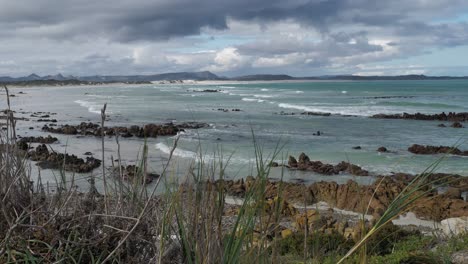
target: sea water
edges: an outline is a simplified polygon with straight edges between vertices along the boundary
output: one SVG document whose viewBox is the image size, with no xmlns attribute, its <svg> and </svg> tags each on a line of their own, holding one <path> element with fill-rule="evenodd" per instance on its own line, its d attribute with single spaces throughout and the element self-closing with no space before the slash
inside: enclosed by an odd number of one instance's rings
<svg viewBox="0 0 468 264">
<path fill-rule="evenodd" d="M 13 88 L 13 93 L 21 91 L 25 93 L 12 98 L 12 108 L 18 112 L 40 111 L 58 113 L 50 118 L 56 118 L 59 124 L 77 124 L 81 122 L 101 122 L 100 109 L 107 102 L 108 126 L 125 126 L 172 122 L 204 122 L 211 125 L 206 128 L 186 131 L 179 135 L 178 147 L 173 154 L 178 163 L 170 167 L 173 177 L 182 177 L 187 174 L 187 167 L 201 161 L 208 163 L 228 162 L 226 177 L 237 178 L 255 174 L 256 159 L 253 141 L 261 148 L 265 162 L 269 157 L 278 162 L 287 162 L 288 155 L 297 156 L 302 152 L 306 153 L 311 159 L 333 164 L 343 161 L 348 161 L 370 171 L 374 175 L 389 174 L 393 172 L 420 173 L 442 155 L 413 155 L 406 150 L 412 144 L 457 146 L 463 150 L 468 150 L 467 136 L 468 128 L 451 128 L 449 122 L 408 120 L 374 119 L 369 116 L 384 113 L 415 113 L 468 112 L 468 81 L 464 80 L 425 81 L 343 81 L 211 83 L 125 85 L 121 84 L 100 86 Z M 100 138 L 57 135 L 61 143 L 54 148 L 82 156 L 83 152 L 90 151 L 100 158 Z M 292 172 L 279 168 L 273 168 L 272 177 L 303 181 L 334 180 L 340 182 L 355 179 L 363 183 L 371 181 L 369 177 L 357 177 L 349 175 L 324 176 L 309 172 Z M 151 168 L 160 172 L 167 159 L 175 137 L 147 138 Z M 455 173 L 468 176 L 468 157 L 446 156 L 438 168 L 439 172 Z M 137 138 L 121 139 L 122 157 L 129 163 L 135 162 L 145 141 Z M 44 135 L 40 130 L 43 123 L 31 122 L 18 122 L 19 134 L 23 136 Z M 106 166 L 117 157 L 115 139 L 107 138 L 106 143 Z M 330 113 L 330 116 L 310 115 L 299 115 L 303 112 Z M 390 152 L 380 154 L 376 149 L 385 146 Z M 281 115 L 282 111 L 296 115 Z M 445 123 L 448 127 L 437 127 L 441 123 Z M 207 89 L 219 92 L 202 92 Z M 359 151 L 352 148 L 360 145 Z M 320 131 L 321 136 L 313 135 Z M 230 111 L 218 111 L 222 108 Z"/>
</svg>

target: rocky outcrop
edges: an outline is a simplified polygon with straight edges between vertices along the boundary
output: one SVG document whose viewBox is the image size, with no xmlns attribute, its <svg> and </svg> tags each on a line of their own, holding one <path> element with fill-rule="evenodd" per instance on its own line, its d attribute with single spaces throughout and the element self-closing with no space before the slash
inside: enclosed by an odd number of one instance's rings
<svg viewBox="0 0 468 264">
<path fill-rule="evenodd" d="M 44 144 L 40 144 L 42 145 L 37 146 L 35 150 L 29 152 L 27 155 L 31 160 L 36 161 L 38 166 L 44 169 L 62 169 L 66 171 L 81 173 L 85 173 L 90 172 L 101 165 L 101 161 L 92 157 L 86 157 L 86 160 L 85 160 L 74 155 L 58 153 L 53 151 L 49 151 L 48 147 Z"/>
<path fill-rule="evenodd" d="M 444 121 L 459 122 L 463 122 L 468 121 L 468 112 L 454 113 L 456 112 L 449 112 L 447 115 L 444 111 L 440 114 L 425 114 L 419 113 L 411 114 L 407 113 L 399 114 L 377 114 L 372 116 L 372 118 L 387 119 L 399 119 L 420 120 L 431 120 Z"/>
<path fill-rule="evenodd" d="M 362 213 L 366 212 L 376 217 L 380 217 L 390 204 L 399 194 L 405 190 L 408 182 L 389 177 L 382 177 L 373 184 L 369 185 L 360 185 L 354 181 L 350 180 L 345 184 L 339 184 L 335 182 L 317 182 L 307 186 L 303 184 L 280 182 L 273 182 L 267 181 L 264 194 L 266 199 L 274 199 L 280 192 L 282 198 L 288 201 L 303 204 L 312 204 L 321 201 L 326 202 L 332 206 L 341 209 Z M 427 187 L 415 192 L 414 195 L 423 195 L 411 207 L 411 211 L 421 218 L 435 220 L 439 221 L 446 218 L 468 216 L 468 202 L 450 195 L 440 194 L 433 190 L 431 191 Z M 235 181 L 219 181 L 215 183 L 224 188 L 228 194 L 242 197 L 256 185 L 256 180 L 252 177 Z"/>
<path fill-rule="evenodd" d="M 427 146 L 416 144 L 414 144 L 408 148 L 408 151 L 415 154 L 429 155 L 432 154 L 450 154 L 455 155 L 468 156 L 468 151 L 463 151 L 459 149 L 454 147 L 444 146 Z"/>
<path fill-rule="evenodd" d="M 368 176 L 369 172 L 356 165 L 343 161 L 336 165 L 327 164 L 320 161 L 311 161 L 308 156 L 303 153 L 301 153 L 297 161 L 293 156 L 290 156 L 288 162 L 288 166 L 290 169 L 305 170 L 311 171 L 322 174 L 329 175 L 339 174 L 344 172 L 352 174 L 358 176 Z"/>
<path fill-rule="evenodd" d="M 298 113 L 292 112 L 286 112 L 282 111 L 274 114 L 281 115 L 287 115 L 285 116 L 292 115 L 299 115 L 316 116 L 330 116 L 333 114 L 326 112 L 302 112 Z"/>
<path fill-rule="evenodd" d="M 51 137 L 53 136 L 49 135 L 46 137 L 41 137 L 43 136 L 35 137 L 23 137 L 19 140 L 20 142 L 33 143 L 50 144 L 51 144 L 58 141 L 59 140 L 55 137 Z"/>
<path fill-rule="evenodd" d="M 86 123 L 84 122 L 78 125 L 65 125 L 56 128 L 46 125 L 41 129 L 44 131 L 55 133 L 70 135 L 100 136 L 101 136 L 102 130 L 105 136 L 113 136 L 117 134 L 123 137 L 138 137 L 143 138 L 147 137 L 168 136 L 172 136 L 187 129 L 196 129 L 208 127 L 209 125 L 205 123 L 189 122 L 178 124 L 171 123 L 163 124 L 148 124 L 143 126 L 119 127 L 105 127 L 102 129 L 99 124 L 91 123 Z"/>
</svg>

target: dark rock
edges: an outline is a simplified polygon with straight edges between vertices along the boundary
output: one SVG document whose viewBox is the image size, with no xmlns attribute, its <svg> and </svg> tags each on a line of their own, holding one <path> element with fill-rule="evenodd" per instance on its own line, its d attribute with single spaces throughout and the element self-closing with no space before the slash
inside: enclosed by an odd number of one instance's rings
<svg viewBox="0 0 468 264">
<path fill-rule="evenodd" d="M 21 138 L 21 140 L 20 141 L 28 143 L 34 143 L 49 144 L 53 143 L 58 141 L 59 140 L 55 137 L 53 137 L 49 135 L 46 137 L 41 137 L 43 136 L 37 137 L 27 137 Z"/>
<path fill-rule="evenodd" d="M 346 172 L 354 175 L 361 176 L 368 176 L 369 172 L 356 165 L 346 162 L 342 162 L 336 165 L 326 164 L 319 161 L 310 161 L 309 157 L 303 153 L 301 153 L 297 161 L 294 157 L 290 156 L 288 162 L 289 167 L 292 169 L 313 171 L 317 173 L 328 175 L 341 174 L 339 173 Z"/>
<path fill-rule="evenodd" d="M 66 125 L 55 128 L 46 125 L 41 129 L 44 131 L 63 134 L 74 135 L 78 134 L 88 136 L 100 136 L 103 134 L 109 136 L 113 136 L 117 134 L 123 137 L 130 137 L 134 136 L 139 137 L 148 137 L 167 136 L 171 136 L 175 135 L 179 132 L 184 131 L 184 129 L 196 129 L 208 127 L 208 124 L 204 123 L 189 122 L 178 124 L 169 123 L 165 124 L 148 124 L 142 127 L 137 126 L 125 127 L 107 127 L 101 128 L 98 124 L 82 122 L 80 125 Z"/>
<path fill-rule="evenodd" d="M 297 160 L 292 156 L 289 156 L 288 163 L 289 166 L 293 168 L 298 166 Z"/>
<path fill-rule="evenodd" d="M 383 147 L 380 147 L 376 150 L 379 152 L 388 152 L 388 149 L 387 148 L 382 146 Z"/>
<path fill-rule="evenodd" d="M 442 123 L 437 126 L 439 127 L 446 127 L 446 125 Z"/>
<path fill-rule="evenodd" d="M 101 161 L 92 157 L 88 157 L 84 160 L 73 155 L 54 152 L 50 152 L 45 144 L 42 144 L 38 146 L 37 145 L 36 149 L 28 153 L 28 156 L 31 160 L 36 161 L 38 166 L 44 169 L 62 169 L 66 171 L 81 173 L 86 173 L 90 172 L 101 165 Z"/>
<path fill-rule="evenodd" d="M 412 114 L 405 113 L 401 114 L 381 114 L 373 115 L 372 118 L 389 119 L 401 119 L 422 120 L 431 120 L 444 121 L 459 122 L 463 122 L 468 121 L 468 112 L 454 113 L 456 112 L 449 112 L 447 115 L 444 111 L 440 114 L 424 114 L 420 113 Z"/>
<path fill-rule="evenodd" d="M 454 122 L 451 126 L 451 127 L 456 128 L 463 128 L 463 125 L 459 122 Z"/>
<path fill-rule="evenodd" d="M 352 147 L 352 149 L 359 150 L 361 149 L 361 146 L 356 146 Z"/>
<path fill-rule="evenodd" d="M 269 166 L 270 164 L 270 167 L 279 167 L 279 164 L 276 162 L 270 162 Z"/>
<path fill-rule="evenodd" d="M 431 145 L 425 146 L 417 144 L 414 144 L 408 148 L 408 151 L 415 154 L 429 155 L 432 154 L 448 154 L 464 156 L 468 156 L 468 151 L 461 151 L 460 149 L 452 147 L 446 146 L 429 146 Z"/>
</svg>

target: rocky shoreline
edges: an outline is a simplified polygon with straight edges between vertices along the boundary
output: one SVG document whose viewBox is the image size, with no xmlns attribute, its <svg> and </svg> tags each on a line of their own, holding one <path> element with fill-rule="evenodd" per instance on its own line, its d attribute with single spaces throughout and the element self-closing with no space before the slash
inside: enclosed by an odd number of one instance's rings
<svg viewBox="0 0 468 264">
<path fill-rule="evenodd" d="M 101 128 L 100 124 L 83 122 L 78 125 L 64 125 L 55 128 L 49 125 L 45 125 L 42 127 L 42 131 L 53 133 L 69 135 L 98 136 L 113 136 L 118 135 L 125 138 L 131 137 L 148 138 L 154 138 L 160 136 L 173 136 L 180 132 L 182 132 L 186 129 L 196 129 L 209 127 L 209 125 L 205 123 L 191 122 L 187 122 L 179 124 L 170 123 L 164 124 L 148 124 L 141 126 L 134 125 L 129 127 L 117 126 L 119 127 L 107 127 Z"/>
<path fill-rule="evenodd" d="M 265 197 L 268 199 L 274 199 L 279 195 L 286 201 L 290 203 L 296 203 L 304 205 L 310 205 L 320 202 L 325 202 L 334 207 L 345 210 L 361 213 L 368 213 L 376 218 L 380 217 L 390 204 L 408 185 L 410 181 L 395 177 L 388 176 L 386 177 L 381 177 L 374 183 L 370 185 L 360 185 L 356 182 L 351 180 L 344 184 L 339 184 L 333 181 L 331 182 L 326 181 L 316 182 L 309 185 L 298 183 L 274 181 L 267 180 Z M 435 191 L 428 192 L 429 185 L 426 190 L 421 190 L 416 193 L 421 194 L 425 194 L 418 200 L 417 200 L 411 210 L 418 218 L 437 221 L 449 218 L 468 216 L 468 202 L 462 199 L 460 192 L 453 191 L 442 193 Z M 252 176 L 245 179 L 235 180 L 219 180 L 212 183 L 219 188 L 224 188 L 228 194 L 237 197 L 243 197 L 255 184 L 256 179 Z M 461 179 L 462 177 L 453 175 L 451 176 L 463 181 L 464 186 L 468 189 L 468 181 Z"/>
<path fill-rule="evenodd" d="M 93 157 L 86 157 L 85 159 L 79 158 L 74 155 L 59 153 L 49 149 L 45 144 L 41 144 L 31 151 L 28 151 L 28 149 L 21 149 L 26 152 L 26 156 L 31 160 L 37 162 L 36 165 L 44 169 L 56 169 L 79 173 L 88 173 L 101 166 L 101 160 L 97 159 Z"/>
<path fill-rule="evenodd" d="M 318 173 L 328 175 L 336 175 L 345 172 L 358 176 L 368 176 L 369 172 L 356 165 L 343 161 L 336 165 L 327 164 L 320 161 L 311 161 L 309 157 L 306 154 L 302 153 L 298 156 L 298 160 L 292 156 L 289 156 L 287 168 L 294 170 L 312 171 Z M 274 162 L 269 165 L 273 167 L 279 167 L 279 163 Z"/>
<path fill-rule="evenodd" d="M 426 146 L 415 144 L 414 144 L 408 148 L 408 151 L 415 154 L 427 155 L 440 154 L 448 154 L 462 156 L 468 156 L 468 151 L 463 151 L 455 147 L 443 146 L 429 146 L 431 145 Z"/>
<path fill-rule="evenodd" d="M 462 122 L 468 121 L 468 113 L 466 112 L 454 113 L 456 112 L 449 112 L 447 115 L 444 111 L 440 114 L 427 114 L 419 113 L 411 114 L 407 113 L 397 114 L 378 114 L 371 116 L 371 118 L 386 119 L 401 119 L 416 120 L 439 121 Z"/>
</svg>

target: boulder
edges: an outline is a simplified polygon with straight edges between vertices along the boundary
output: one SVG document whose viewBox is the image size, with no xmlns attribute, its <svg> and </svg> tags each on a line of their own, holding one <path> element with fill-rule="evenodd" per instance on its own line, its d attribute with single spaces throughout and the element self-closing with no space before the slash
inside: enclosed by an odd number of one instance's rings
<svg viewBox="0 0 468 264">
<path fill-rule="evenodd" d="M 441 221 L 441 228 L 444 233 L 445 234 L 449 236 L 462 234 L 466 234 L 468 231 L 468 215 L 463 217 L 449 218 Z"/>
<path fill-rule="evenodd" d="M 379 152 L 388 152 L 388 149 L 387 148 L 382 146 L 383 147 L 380 147 L 376 150 Z"/>
</svg>

